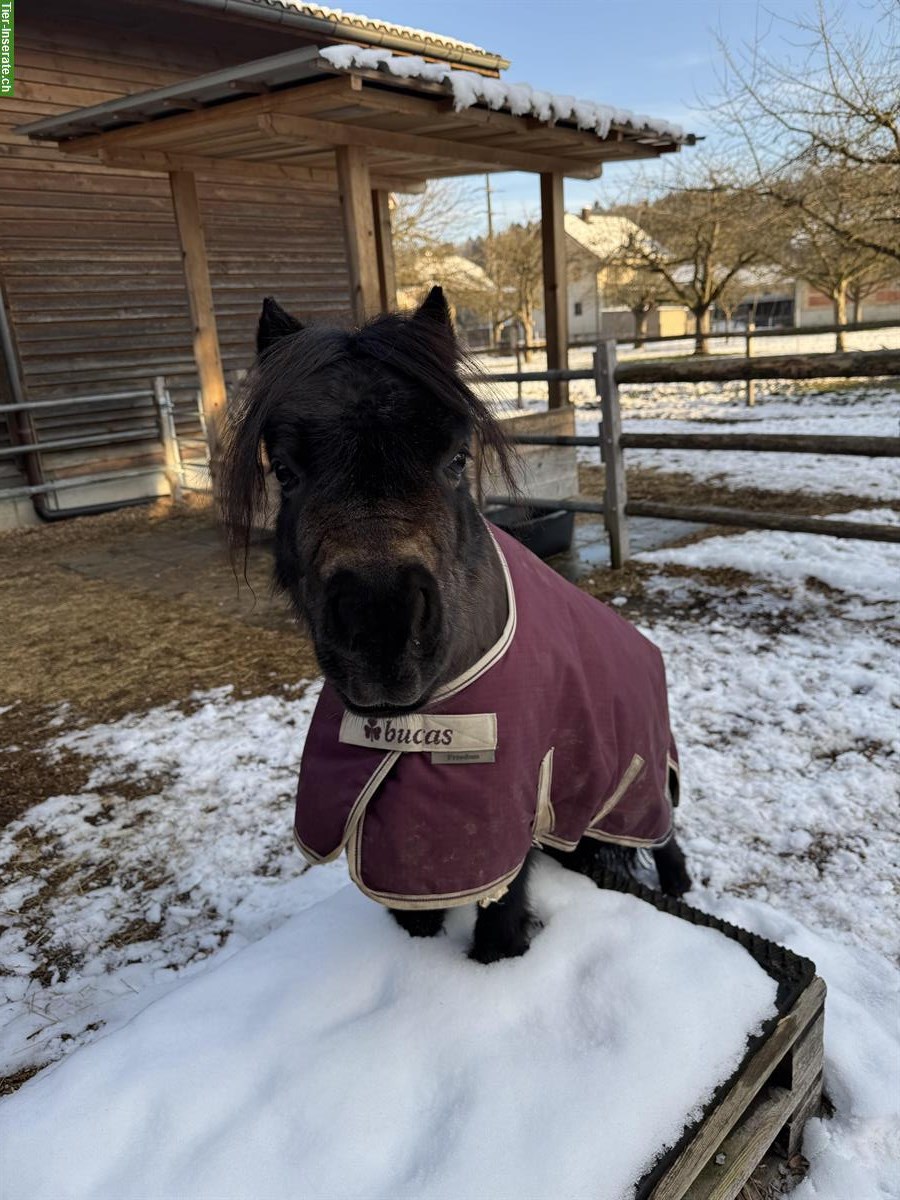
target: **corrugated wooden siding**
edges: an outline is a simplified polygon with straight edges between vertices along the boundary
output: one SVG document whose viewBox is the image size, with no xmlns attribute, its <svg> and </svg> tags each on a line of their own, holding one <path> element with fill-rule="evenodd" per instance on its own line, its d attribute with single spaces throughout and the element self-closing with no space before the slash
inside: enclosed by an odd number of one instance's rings
<svg viewBox="0 0 900 1200">
<path fill-rule="evenodd" d="M 24 5 L 18 21 L 16 98 L 0 103 L 0 272 L 6 288 L 28 400 L 149 389 L 154 375 L 166 375 L 176 400 L 179 429 L 188 432 L 196 427 L 196 380 L 191 352 L 191 327 L 167 177 L 105 168 L 26 141 L 10 132 L 13 126 L 80 106 L 99 103 L 295 45 L 245 27 L 228 28 L 208 19 L 202 39 L 172 40 L 173 20 L 159 26 L 169 31 L 168 41 L 152 33 L 118 38 L 109 25 L 30 19 Z M 282 186 L 260 186 L 198 178 L 225 374 L 249 365 L 261 298 L 269 293 L 301 315 L 345 319 L 349 314 L 347 273 L 337 196 Z M 42 414 L 34 419 L 40 440 L 155 427 L 154 405 L 146 398 Z M 162 462 L 156 435 L 143 442 L 44 455 L 44 470 L 53 478 Z M 13 467 L 0 465 L 0 487 L 10 486 Z"/>
</svg>

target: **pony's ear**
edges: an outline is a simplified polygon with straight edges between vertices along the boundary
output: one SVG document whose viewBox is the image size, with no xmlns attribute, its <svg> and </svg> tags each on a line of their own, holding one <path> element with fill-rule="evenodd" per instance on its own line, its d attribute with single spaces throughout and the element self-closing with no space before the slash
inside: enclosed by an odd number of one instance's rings
<svg viewBox="0 0 900 1200">
<path fill-rule="evenodd" d="M 270 296 L 264 299 L 257 330 L 257 354 L 261 354 L 277 341 L 300 331 L 303 327 L 299 321 L 287 312 Z"/>
<path fill-rule="evenodd" d="M 444 326 L 448 334 L 452 337 L 453 329 L 449 308 L 441 286 L 433 286 L 424 301 L 416 311 L 413 318 L 414 321 L 421 321 Z"/>
</svg>

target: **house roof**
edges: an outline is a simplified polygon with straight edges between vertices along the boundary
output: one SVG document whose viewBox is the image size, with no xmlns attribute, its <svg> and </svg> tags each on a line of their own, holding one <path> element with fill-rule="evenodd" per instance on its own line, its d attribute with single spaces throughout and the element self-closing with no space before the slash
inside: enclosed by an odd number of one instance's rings
<svg viewBox="0 0 900 1200">
<path fill-rule="evenodd" d="M 693 142 L 694 138 L 669 122 L 453 68 L 414 56 L 344 44 L 321 48 L 305 47 L 143 93 L 41 119 L 16 130 L 35 139 L 57 141 L 66 152 L 96 155 L 111 165 L 150 170 L 240 171 L 245 175 L 333 188 L 336 146 L 365 148 L 374 186 L 393 191 L 412 190 L 431 178 L 496 170 L 516 170 L 596 179 L 604 161 L 654 157 Z"/>
<path fill-rule="evenodd" d="M 565 233 L 581 248 L 601 261 L 606 261 L 624 248 L 632 236 L 644 237 L 643 232 L 637 224 L 626 217 L 619 215 L 611 215 L 595 212 L 585 212 L 581 215 L 566 213 L 564 219 Z"/>
<path fill-rule="evenodd" d="M 419 257 L 414 268 L 417 279 L 417 286 L 426 286 L 430 284 L 439 283 L 448 290 L 455 289 L 462 291 L 491 291 L 494 285 L 490 277 L 479 264 L 464 256 L 453 253 L 444 255 L 427 252 Z"/>
<path fill-rule="evenodd" d="M 306 3 L 301 0 L 220 0 L 220 7 L 251 19 L 274 20 L 284 24 L 303 24 L 312 33 L 333 34 L 336 39 L 343 40 L 351 36 L 368 45 L 377 45 L 389 49 L 401 49 L 441 59 L 466 63 L 495 71 L 509 66 L 508 61 L 482 47 L 450 36 L 394 23 L 318 4 Z M 200 3 L 208 9 L 210 0 L 181 0 L 188 3 Z"/>
</svg>

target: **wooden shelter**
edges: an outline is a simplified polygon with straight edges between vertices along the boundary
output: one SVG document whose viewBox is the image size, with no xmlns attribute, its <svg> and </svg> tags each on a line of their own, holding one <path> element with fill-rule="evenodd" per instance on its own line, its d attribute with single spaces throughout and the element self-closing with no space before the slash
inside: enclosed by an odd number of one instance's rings
<svg viewBox="0 0 900 1200">
<path fill-rule="evenodd" d="M 596 178 L 607 161 L 652 157 L 676 150 L 691 138 L 664 123 L 507 85 L 498 75 L 504 61 L 472 47 L 414 58 L 401 44 L 373 52 L 358 29 L 346 44 L 335 37 L 133 94 L 51 115 L 19 126 L 14 133 L 51 152 L 58 168 L 90 162 L 103 173 L 136 172 L 139 179 L 167 179 L 176 225 L 192 328 L 194 358 L 208 427 L 212 431 L 227 396 L 220 331 L 223 291 L 210 264 L 209 220 L 223 211 L 220 200 L 207 200 L 211 188 L 241 187 L 240 221 L 232 226 L 231 237 L 258 237 L 251 195 L 259 188 L 270 256 L 279 252 L 279 220 L 267 193 L 291 195 L 284 208 L 284 239 L 296 238 L 291 221 L 302 211 L 303 237 L 314 255 L 338 236 L 344 262 L 333 261 L 330 277 L 346 298 L 338 307 L 356 322 L 393 305 L 395 293 L 388 198 L 391 191 L 419 190 L 431 179 L 492 171 L 526 171 L 540 176 L 545 298 L 549 366 L 565 366 L 567 341 L 563 178 Z M 253 320 L 244 315 L 240 335 L 244 365 L 252 355 Z M 551 404 L 565 402 L 565 384 L 552 384 Z M 306 315 L 312 307 L 301 297 L 285 297 Z M 320 288 L 329 267 L 317 275 Z"/>
</svg>

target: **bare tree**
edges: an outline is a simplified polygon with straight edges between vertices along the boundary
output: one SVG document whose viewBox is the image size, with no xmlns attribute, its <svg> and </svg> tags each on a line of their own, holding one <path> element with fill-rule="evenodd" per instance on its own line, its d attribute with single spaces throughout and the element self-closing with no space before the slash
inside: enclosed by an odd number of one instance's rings
<svg viewBox="0 0 900 1200">
<path fill-rule="evenodd" d="M 707 353 L 712 311 L 748 266 L 765 260 L 765 205 L 752 193 L 735 187 L 733 182 L 706 163 L 700 176 L 676 178 L 675 187 L 661 197 L 618 209 L 639 225 L 641 233 L 632 235 L 624 253 L 627 262 L 635 268 L 658 276 L 665 284 L 672 298 L 686 306 L 696 319 L 695 353 Z"/>
<path fill-rule="evenodd" d="M 772 221 L 769 241 L 773 259 L 797 279 L 808 283 L 831 300 L 835 325 L 846 325 L 848 302 L 855 289 L 859 293 L 873 273 L 884 272 L 884 263 L 893 261 L 834 230 L 852 231 L 860 220 L 856 174 L 838 166 L 807 173 L 791 185 L 803 195 L 815 192 L 816 215 L 811 215 L 803 204 L 785 205 L 780 220 Z M 836 351 L 845 349 L 843 330 L 836 332 Z"/>
<path fill-rule="evenodd" d="M 807 21 L 773 17 L 770 27 L 754 44 L 724 48 L 725 66 L 721 80 L 721 96 L 715 108 L 720 126 L 728 133 L 739 135 L 754 167 L 756 186 L 760 192 L 860 250 L 900 260 L 900 7 L 895 0 L 882 0 L 874 6 L 875 24 L 868 31 L 859 29 L 857 9 L 850 17 L 818 0 L 814 19 Z M 835 170 L 854 177 L 856 190 L 855 208 L 835 213 L 817 188 L 801 188 L 798 183 L 821 170 Z"/>
<path fill-rule="evenodd" d="M 471 184 L 451 178 L 428 184 L 423 192 L 391 195 L 391 221 L 397 285 L 399 289 L 415 289 L 421 286 L 422 262 L 427 261 L 434 265 L 455 253 L 453 239 L 471 205 L 472 195 Z"/>
<path fill-rule="evenodd" d="M 861 270 L 849 286 L 848 293 L 852 306 L 852 321 L 858 324 L 862 319 L 862 306 L 864 301 L 890 284 L 897 278 L 897 263 L 892 259 L 881 255 L 873 257 L 871 264 Z"/>
<path fill-rule="evenodd" d="M 642 345 L 646 338 L 649 315 L 661 304 L 674 298 L 670 288 L 663 277 L 641 262 L 629 261 L 624 257 L 617 256 L 605 262 L 604 296 L 606 301 L 626 306 L 633 317 L 635 345 Z"/>
<path fill-rule="evenodd" d="M 534 318 L 542 298 L 542 257 L 540 227 L 538 222 L 515 223 L 491 237 L 474 244 L 473 255 L 495 284 L 495 303 L 494 312 L 495 332 L 511 318 L 521 323 L 526 346 L 530 346 L 534 340 Z M 526 360 L 530 357 L 526 350 Z"/>
</svg>

